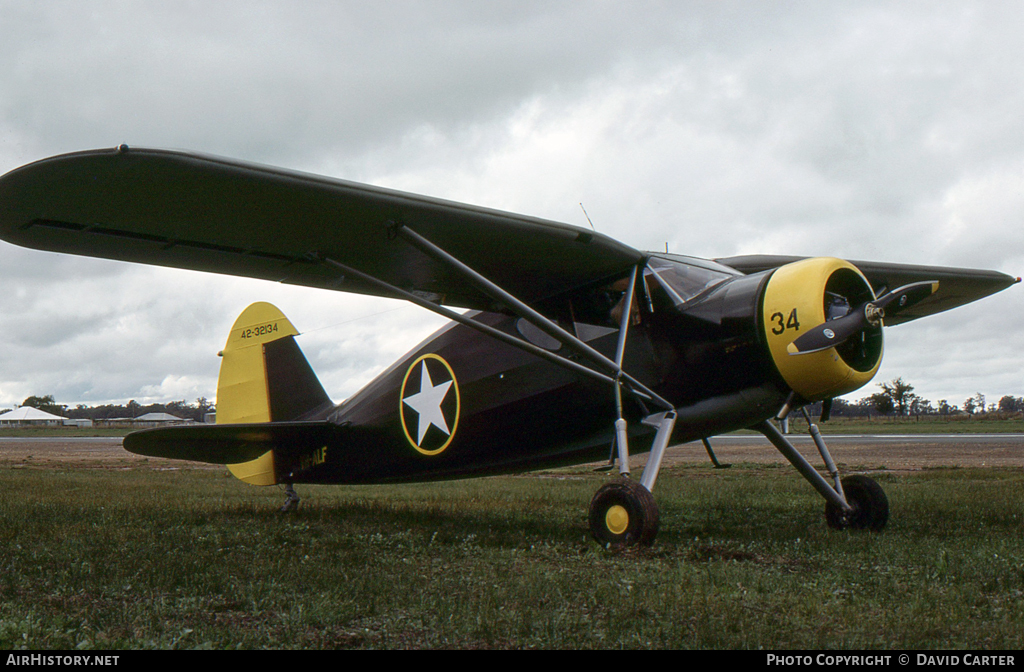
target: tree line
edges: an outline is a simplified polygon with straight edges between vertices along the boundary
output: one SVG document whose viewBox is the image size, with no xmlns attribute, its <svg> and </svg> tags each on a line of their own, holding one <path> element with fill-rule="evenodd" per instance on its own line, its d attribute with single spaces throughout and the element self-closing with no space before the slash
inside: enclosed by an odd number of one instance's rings
<svg viewBox="0 0 1024 672">
<path fill-rule="evenodd" d="M 200 397 L 193 403 L 189 403 L 184 400 L 143 405 L 132 399 L 124 405 L 110 404 L 91 406 L 79 404 L 72 408 L 67 405 L 57 403 L 53 395 L 37 396 L 33 395 L 25 399 L 21 406 L 29 406 L 56 415 L 72 419 L 109 420 L 117 418 L 135 418 L 150 413 L 166 413 L 182 419 L 202 422 L 206 414 L 215 410 L 215 406 L 204 397 Z"/>
<path fill-rule="evenodd" d="M 989 402 L 984 394 L 979 392 L 965 400 L 960 404 L 944 399 L 934 402 L 913 393 L 915 387 L 899 377 L 891 381 L 878 383 L 881 391 L 854 402 L 836 398 L 833 403 L 832 415 L 842 417 L 868 417 L 878 415 L 899 417 L 908 416 L 936 415 L 940 416 L 965 415 L 975 416 L 992 413 L 1015 414 L 1024 412 L 1024 397 L 1004 396 L 996 402 Z"/>
</svg>

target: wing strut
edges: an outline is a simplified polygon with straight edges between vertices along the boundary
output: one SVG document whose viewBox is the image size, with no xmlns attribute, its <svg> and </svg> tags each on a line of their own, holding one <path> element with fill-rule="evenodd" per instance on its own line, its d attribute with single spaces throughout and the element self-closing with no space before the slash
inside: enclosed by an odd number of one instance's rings
<svg viewBox="0 0 1024 672">
<path fill-rule="evenodd" d="M 390 226 L 389 234 L 401 237 L 425 254 L 449 266 L 464 276 L 483 293 L 504 304 L 515 313 L 602 369 L 613 377 L 617 417 L 614 424 L 620 475 L 629 476 L 629 460 L 627 423 L 623 416 L 621 389 L 624 383 L 633 394 L 641 393 L 665 408 L 664 416 L 657 424 L 658 428 L 648 465 L 641 478 L 641 485 L 650 491 L 658 474 L 661 458 L 669 440 L 676 420 L 674 406 L 625 372 L 622 365 L 632 310 L 633 297 L 641 264 L 634 265 L 624 299 L 615 362 L 609 359 L 473 269 L 407 226 L 395 223 Z"/>
<path fill-rule="evenodd" d="M 311 253 L 310 258 L 340 270 L 344 275 L 357 278 L 394 294 L 398 297 L 466 326 L 486 334 L 500 341 L 582 374 L 610 384 L 615 382 L 613 378 L 496 329 L 490 326 L 476 321 L 463 314 L 434 303 L 420 296 L 397 287 L 331 258 Z M 643 393 L 634 391 L 640 397 L 651 400 L 649 396 Z"/>
<path fill-rule="evenodd" d="M 615 363 L 620 373 L 616 375 L 616 383 L 614 387 L 617 416 L 615 423 L 615 432 L 620 474 L 624 476 L 629 475 L 629 463 L 627 423 L 623 416 L 620 375 L 627 335 L 631 319 L 633 297 L 637 276 L 638 267 L 634 265 L 624 299 L 617 346 Z"/>
<path fill-rule="evenodd" d="M 638 398 L 656 403 L 665 409 L 653 423 L 657 428 L 652 453 L 640 484 L 650 492 L 657 476 L 661 459 L 675 423 L 676 413 L 672 404 L 625 372 L 622 367 L 636 284 L 642 264 L 634 264 L 624 299 L 615 359 L 611 360 L 441 248 L 407 226 L 388 222 L 388 237 L 400 236 L 414 247 L 464 276 L 484 294 L 506 306 L 514 313 L 606 372 L 597 371 L 472 319 L 326 256 L 313 252 L 308 255 L 311 259 L 338 269 L 343 275 L 354 277 L 388 291 L 417 305 L 558 365 L 613 385 L 616 405 L 615 437 L 621 475 L 629 476 L 629 457 L 627 439 L 627 421 L 623 418 L 622 386 Z"/>
<path fill-rule="evenodd" d="M 394 223 L 391 228 L 394 235 L 399 235 L 419 250 L 449 266 L 463 275 L 480 290 L 492 298 L 503 303 L 516 314 L 531 322 L 541 330 L 603 369 L 617 382 L 622 379 L 632 391 L 640 391 L 667 410 L 675 410 L 673 405 L 622 370 L 621 363 L 614 362 L 553 322 L 407 226 Z M 627 320 L 630 306 L 626 305 L 623 318 Z M 624 347 L 624 336 L 620 335 L 620 348 Z M 634 282 L 636 277 L 636 267 L 634 267 Z"/>
</svg>

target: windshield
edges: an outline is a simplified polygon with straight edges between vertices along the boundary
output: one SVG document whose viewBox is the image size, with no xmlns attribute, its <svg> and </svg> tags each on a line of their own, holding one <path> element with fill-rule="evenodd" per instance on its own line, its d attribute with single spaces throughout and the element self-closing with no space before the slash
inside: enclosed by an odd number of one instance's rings
<svg viewBox="0 0 1024 672">
<path fill-rule="evenodd" d="M 676 306 L 680 306 L 711 288 L 738 274 L 736 271 L 710 261 L 687 258 L 683 259 L 671 259 L 659 256 L 652 256 L 648 261 L 645 276 L 649 289 L 654 292 L 656 285 L 661 287 Z"/>
</svg>

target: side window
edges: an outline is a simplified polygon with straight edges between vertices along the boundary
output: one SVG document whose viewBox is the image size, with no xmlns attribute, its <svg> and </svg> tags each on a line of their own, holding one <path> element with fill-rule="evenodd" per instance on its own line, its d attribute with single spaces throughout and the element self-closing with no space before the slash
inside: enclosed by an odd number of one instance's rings
<svg viewBox="0 0 1024 672">
<path fill-rule="evenodd" d="M 618 323 L 613 321 L 611 316 L 612 310 L 622 299 L 623 291 L 614 291 L 609 284 L 597 288 L 578 293 L 572 297 L 571 304 L 573 322 L 611 327 L 617 327 Z"/>
<path fill-rule="evenodd" d="M 735 272 L 710 262 L 695 259 L 690 263 L 654 256 L 649 260 L 644 279 L 655 310 L 661 305 L 681 306 L 713 287 L 734 276 Z"/>
<path fill-rule="evenodd" d="M 597 325 L 617 329 L 620 325 L 625 305 L 626 291 L 629 281 L 628 277 L 573 295 L 571 302 L 573 321 L 579 324 Z M 640 303 L 643 291 L 643 287 L 638 287 L 634 292 L 631 316 L 632 324 L 638 324 L 640 320 Z"/>
</svg>

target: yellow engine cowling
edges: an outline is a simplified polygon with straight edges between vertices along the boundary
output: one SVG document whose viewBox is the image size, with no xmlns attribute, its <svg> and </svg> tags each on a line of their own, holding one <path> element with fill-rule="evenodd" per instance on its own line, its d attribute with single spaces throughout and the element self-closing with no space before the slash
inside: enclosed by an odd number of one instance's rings
<svg viewBox="0 0 1024 672">
<path fill-rule="evenodd" d="M 789 387 L 806 401 L 817 401 L 842 395 L 860 388 L 873 378 L 881 362 L 882 348 L 881 326 L 869 328 L 840 346 L 812 353 L 793 355 L 787 350 L 790 343 L 810 329 L 826 322 L 830 304 L 844 304 L 851 310 L 875 298 L 870 284 L 856 267 L 841 259 L 822 257 L 807 259 L 785 265 L 774 271 L 765 288 L 762 315 L 764 332 L 772 359 L 778 372 Z"/>
</svg>

